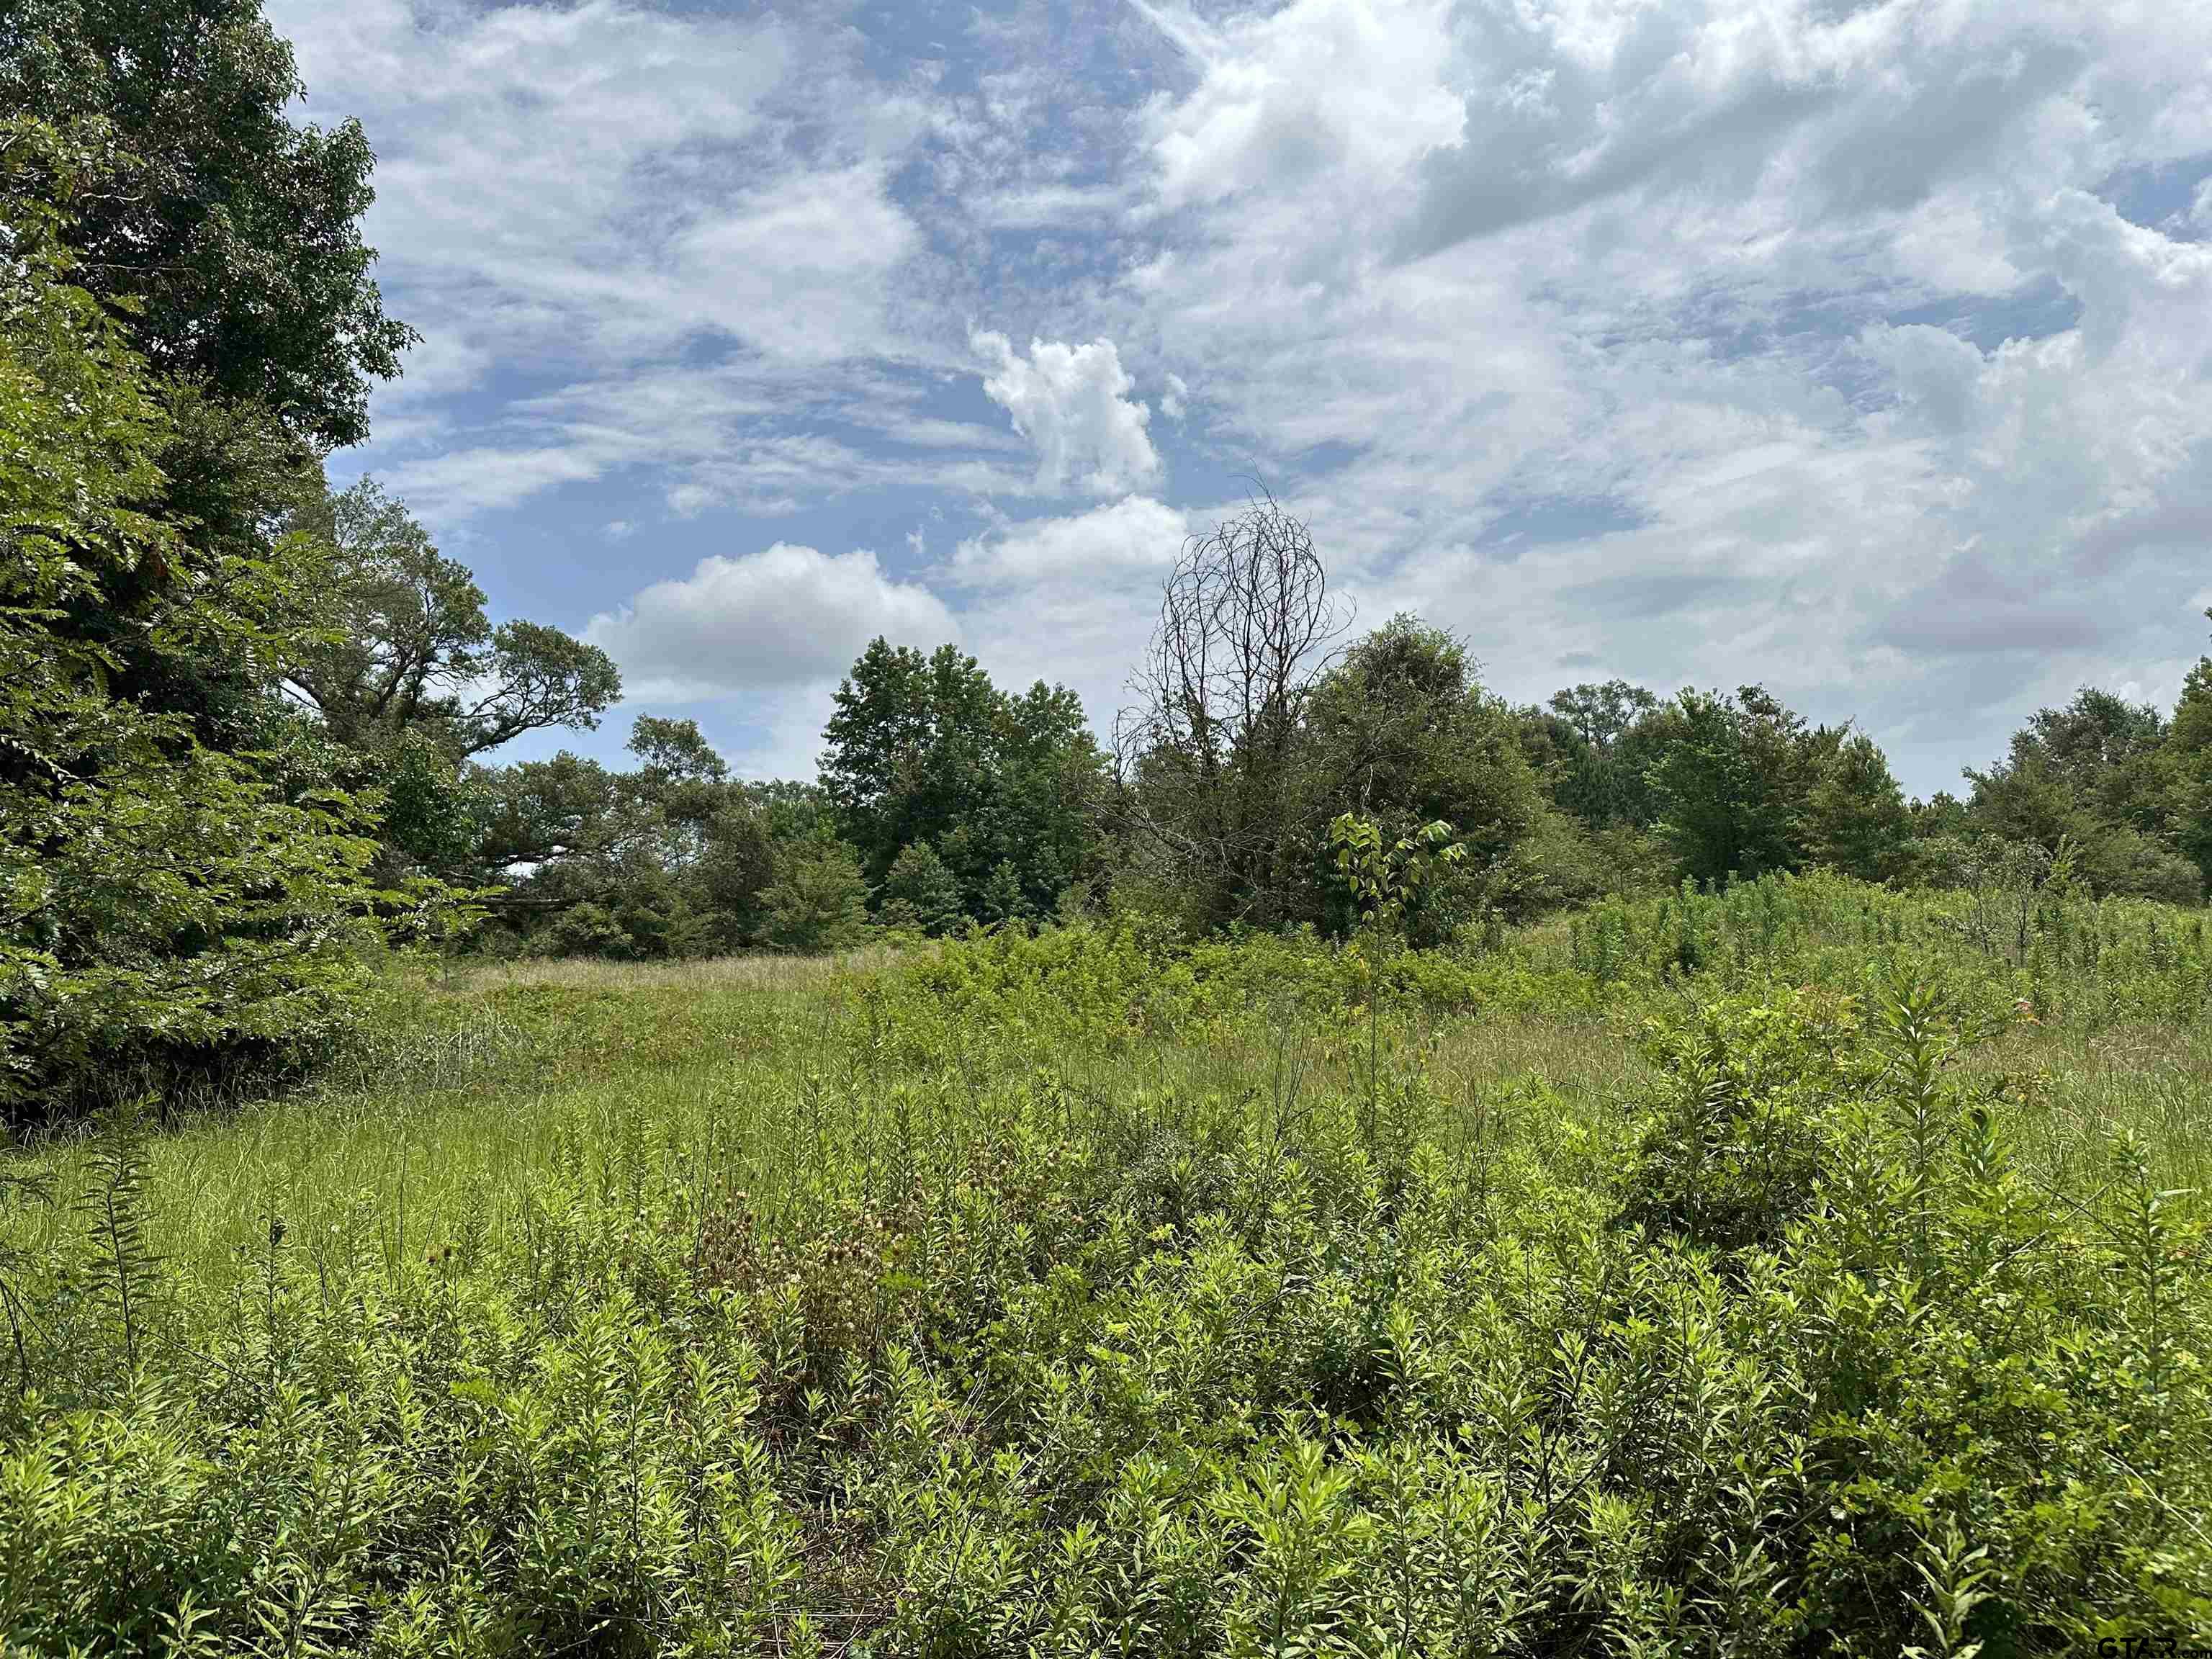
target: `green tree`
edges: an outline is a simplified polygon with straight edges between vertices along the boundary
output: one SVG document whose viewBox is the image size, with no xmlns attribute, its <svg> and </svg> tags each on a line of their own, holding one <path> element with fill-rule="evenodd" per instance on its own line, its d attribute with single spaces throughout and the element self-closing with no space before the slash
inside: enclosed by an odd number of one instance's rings
<svg viewBox="0 0 2212 1659">
<path fill-rule="evenodd" d="M 404 731 L 422 732 L 457 763 L 530 732 L 553 727 L 595 728 L 599 714 L 620 696 L 620 673 L 604 651 L 544 625 L 514 620 L 494 627 L 486 617 L 484 595 L 465 567 L 443 556 L 403 504 L 366 479 L 296 516 L 295 526 L 325 550 L 317 578 L 326 598 L 316 619 L 321 629 L 293 666 L 289 684 L 340 743 L 372 753 L 386 753 Z"/>
<path fill-rule="evenodd" d="M 1866 881 L 1883 881 L 1899 875 L 1904 869 L 1912 838 L 1912 820 L 1901 791 L 1880 748 L 1863 733 L 1845 739 L 1822 768 L 1808 796 L 1801 832 L 1807 854 L 1814 860 Z"/>
<path fill-rule="evenodd" d="M 385 315 L 359 222 L 372 200 L 373 151 L 357 122 L 326 130 L 295 124 L 289 111 L 304 92 L 291 50 L 263 18 L 258 0 L 19 0 L 0 10 L 0 107 L 33 111 L 79 141 L 93 167 L 62 234 L 86 287 L 104 301 L 134 300 L 128 328 L 156 374 L 202 389 L 218 409 L 249 405 L 316 453 L 364 440 L 370 384 L 394 374 L 412 331 Z"/>
<path fill-rule="evenodd" d="M 2162 748 L 2166 817 L 2176 846 L 2195 864 L 2208 888 L 2212 888 L 2212 657 L 2201 657 L 2187 676 Z"/>
<path fill-rule="evenodd" d="M 1802 827 L 1812 787 L 1842 740 L 1840 732 L 1812 727 L 1759 686 L 1746 686 L 1731 696 L 1686 690 L 1654 717 L 1657 756 L 1647 775 L 1662 816 L 1658 829 L 1674 852 L 1683 875 L 1714 883 L 1797 867 L 1805 860 Z"/>
<path fill-rule="evenodd" d="M 867 931 L 866 884 L 854 849 L 840 842 L 818 840 L 789 846 L 778 855 L 776 878 L 761 896 L 767 941 L 780 950 L 802 953 L 816 953 L 849 948 L 865 938 Z"/>
<path fill-rule="evenodd" d="M 1653 742 L 1657 729 L 1651 718 L 1660 705 L 1654 693 L 1616 678 L 1601 684 L 1582 684 L 1553 694 L 1545 708 L 1526 710 L 1522 719 L 1554 802 L 1592 830 L 1650 825 L 1658 814 L 1646 773 L 1656 757 Z"/>
<path fill-rule="evenodd" d="M 2097 688 L 2084 688 L 2063 708 L 2039 709 L 2012 738 L 2006 757 L 1984 771 L 1966 774 L 1974 786 L 1968 811 L 1977 830 L 2008 841 L 2030 842 L 2054 854 L 2063 842 L 2073 845 L 2077 874 L 2094 891 L 2192 902 L 2203 889 L 2201 868 L 2186 854 L 2191 842 L 2185 813 L 2177 815 L 2177 777 L 2185 772 L 2186 739 L 2177 738 L 2154 706 L 2134 703 Z M 2185 685 L 2177 716 L 2190 715 L 2191 689 Z"/>
<path fill-rule="evenodd" d="M 1003 860 L 992 872 L 983 896 L 984 920 L 1000 924 L 1022 921 L 1033 913 L 1033 908 L 1024 891 L 1018 871 L 1011 860 Z"/>
<path fill-rule="evenodd" d="M 1012 861 L 1030 902 L 1041 905 L 1095 867 L 1098 858 L 1094 817 L 1103 785 L 1103 763 L 1073 693 L 1040 683 L 1018 697 L 1000 692 L 974 659 L 947 644 L 928 655 L 878 639 L 870 645 L 841 685 L 825 732 L 820 781 L 836 811 L 838 830 L 860 850 L 868 878 L 881 888 L 903 850 L 927 842 L 957 883 L 964 913 L 982 915 L 984 892 L 998 865 Z"/>
<path fill-rule="evenodd" d="M 133 1063 L 196 1064 L 252 1049 L 276 1057 L 308 1052 L 345 1018 L 362 980 L 355 950 L 375 898 L 366 880 L 373 802 L 319 787 L 313 733 L 289 732 L 290 755 L 229 755 L 203 743 L 190 711 L 163 708 L 121 686 L 114 633 L 128 629 L 141 664 L 222 653 L 251 662 L 282 647 L 260 632 L 274 574 L 241 571 L 156 510 L 166 483 L 156 461 L 171 431 L 158 380 L 94 295 L 69 281 L 73 262 L 54 234 L 64 216 L 50 204 L 11 191 L 0 202 L 13 256 L 0 270 L 0 1106 L 64 1100 L 113 1082 Z M 5 141 L 66 158 L 51 133 L 17 123 Z"/>
<path fill-rule="evenodd" d="M 1316 686 L 1307 715 L 1308 775 L 1328 806 L 1371 817 L 1391 836 L 1438 820 L 1450 823 L 1475 864 L 1487 863 L 1525 835 L 1540 804 L 1540 783 L 1519 745 L 1511 710 L 1482 688 L 1464 645 L 1448 633 L 1403 614 L 1358 641 Z"/>
<path fill-rule="evenodd" d="M 915 928 L 937 938 L 953 929 L 963 917 L 963 907 L 959 881 L 928 842 L 923 840 L 901 849 L 882 885 L 879 916 L 884 926 Z"/>
</svg>

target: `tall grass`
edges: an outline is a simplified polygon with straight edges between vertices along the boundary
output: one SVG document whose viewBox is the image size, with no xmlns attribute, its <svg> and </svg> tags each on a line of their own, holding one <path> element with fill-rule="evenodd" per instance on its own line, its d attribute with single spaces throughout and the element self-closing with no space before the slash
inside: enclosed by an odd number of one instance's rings
<svg viewBox="0 0 2212 1659">
<path fill-rule="evenodd" d="M 988 938 L 835 963 L 491 969 L 395 981 L 378 1030 L 314 1090 L 153 1130 L 130 1121 L 15 1157 L 1 1203 L 0 1632 L 30 1651 L 200 1652 L 1561 1653 L 2063 1652 L 2106 1637 L 2212 1635 L 2203 1205 L 2208 1127 L 2203 942 L 2189 914 L 2110 906 L 1978 919 L 1976 896 L 1902 896 L 1818 878 L 1607 907 L 1473 955 L 1389 956 L 1265 938 L 1186 945 L 1138 924 Z"/>
</svg>

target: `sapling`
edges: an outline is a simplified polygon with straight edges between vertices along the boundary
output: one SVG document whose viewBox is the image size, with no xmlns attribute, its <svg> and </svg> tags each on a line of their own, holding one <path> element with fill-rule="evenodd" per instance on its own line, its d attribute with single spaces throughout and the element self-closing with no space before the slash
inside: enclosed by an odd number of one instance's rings
<svg viewBox="0 0 2212 1659">
<path fill-rule="evenodd" d="M 1370 1042 L 1369 1097 L 1365 1135 L 1371 1153 L 1379 1100 L 1379 1022 L 1383 952 L 1392 945 L 1397 926 L 1424 896 L 1439 867 L 1455 867 L 1464 863 L 1468 850 L 1444 821 L 1434 821 L 1392 842 L 1375 820 L 1347 811 L 1333 821 L 1329 831 L 1338 880 L 1370 943 L 1371 956 L 1362 963 L 1369 983 Z"/>
</svg>

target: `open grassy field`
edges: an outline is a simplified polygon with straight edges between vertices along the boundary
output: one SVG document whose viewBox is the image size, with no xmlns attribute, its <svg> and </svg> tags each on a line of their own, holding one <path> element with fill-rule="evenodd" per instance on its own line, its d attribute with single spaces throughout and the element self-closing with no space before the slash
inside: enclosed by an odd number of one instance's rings
<svg viewBox="0 0 2212 1659">
<path fill-rule="evenodd" d="M 126 1125 L 11 1154 L 0 1209 L 0 1632 L 22 1652 L 1807 1654 L 2093 1652 L 2106 1636 L 2212 1640 L 2212 1459 L 2203 1199 L 2212 1145 L 2212 958 L 2197 913 L 1997 895 L 1903 896 L 1816 877 L 1602 908 L 1462 957 L 1261 939 L 1189 945 L 1133 922 L 839 959 L 396 972 L 377 1028 L 310 1090 L 177 1123 Z"/>
</svg>

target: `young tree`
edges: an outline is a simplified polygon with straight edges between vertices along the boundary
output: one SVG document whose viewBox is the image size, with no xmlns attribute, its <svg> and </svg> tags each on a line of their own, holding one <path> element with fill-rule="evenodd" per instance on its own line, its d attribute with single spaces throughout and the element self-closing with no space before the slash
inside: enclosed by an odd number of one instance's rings
<svg viewBox="0 0 2212 1659">
<path fill-rule="evenodd" d="M 866 884 L 853 848 L 835 840 L 800 843 L 789 848 L 779 857 L 777 878 L 762 895 L 768 941 L 780 950 L 802 953 L 817 953 L 849 948 L 866 936 Z"/>
<path fill-rule="evenodd" d="M 1020 921 L 1033 914 L 1033 908 L 1025 892 L 1018 871 L 1011 860 L 1004 860 L 993 870 L 983 895 L 983 915 L 986 921 L 997 924 Z"/>
<path fill-rule="evenodd" d="M 879 917 L 885 926 L 915 929 L 937 938 L 955 928 L 964 913 L 960 884 L 952 872 L 926 840 L 902 848 L 882 886 Z"/>
</svg>

